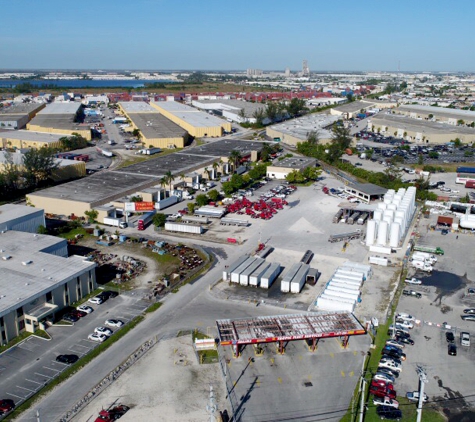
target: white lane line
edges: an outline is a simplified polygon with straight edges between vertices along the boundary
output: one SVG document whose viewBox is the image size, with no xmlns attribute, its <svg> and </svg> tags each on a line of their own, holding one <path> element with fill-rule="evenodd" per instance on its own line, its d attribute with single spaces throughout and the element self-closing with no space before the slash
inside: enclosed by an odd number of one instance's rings
<svg viewBox="0 0 475 422">
<path fill-rule="evenodd" d="M 76 347 L 82 347 L 88 349 L 90 349 L 90 347 L 78 344 L 76 344 L 72 347 L 78 346 Z M 91 340 L 81 340 L 84 341 L 91 342 Z"/>
<path fill-rule="evenodd" d="M 57 364 L 63 365 L 64 366 L 68 366 L 68 364 L 62 362 L 56 361 L 52 361 L 52 363 Z"/>
<path fill-rule="evenodd" d="M 42 383 L 28 379 L 24 379 L 27 381 L 43 386 L 45 384 L 43 383 Z"/>
<path fill-rule="evenodd" d="M 33 390 L 23 387 L 17 385 L 16 387 L 22 389 L 32 392 L 34 392 L 37 390 Z"/>
<path fill-rule="evenodd" d="M 48 366 L 44 366 L 42 367 L 55 372 L 60 372 L 60 370 L 47 367 Z"/>
<path fill-rule="evenodd" d="M 6 394 L 10 395 L 11 396 L 16 397 L 23 400 L 26 399 L 24 398 L 28 396 L 22 397 L 24 396 L 19 396 L 15 394 L 7 392 Z"/>
<path fill-rule="evenodd" d="M 35 374 L 49 379 L 50 379 L 54 378 L 40 373 L 35 372 Z"/>
</svg>

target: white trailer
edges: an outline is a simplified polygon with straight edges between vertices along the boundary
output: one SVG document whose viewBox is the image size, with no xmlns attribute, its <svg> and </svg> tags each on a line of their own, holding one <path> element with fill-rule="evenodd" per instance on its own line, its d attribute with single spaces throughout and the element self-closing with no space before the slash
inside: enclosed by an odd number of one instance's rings
<svg viewBox="0 0 475 422">
<path fill-rule="evenodd" d="M 339 276 L 341 277 L 333 276 L 330 281 L 332 282 L 336 282 L 343 283 L 345 284 L 354 286 L 358 288 L 358 290 L 361 286 L 362 282 L 360 281 L 355 280 L 346 278 L 347 277 Z"/>
<path fill-rule="evenodd" d="M 350 293 L 355 293 L 359 294 L 360 292 L 360 290 L 359 290 L 353 286 L 343 285 L 340 283 L 329 283 L 328 285 L 327 283 L 326 289 L 336 290 L 340 289 L 345 292 Z"/>
<path fill-rule="evenodd" d="M 290 291 L 290 285 L 292 280 L 295 276 L 299 270 L 302 264 L 303 263 L 298 263 L 293 265 L 284 277 L 281 282 L 281 291 L 285 293 L 291 292 Z"/>
<path fill-rule="evenodd" d="M 372 270 L 370 265 L 363 264 L 350 261 L 346 261 L 343 265 L 339 267 L 340 269 L 350 271 L 356 271 L 360 272 L 364 274 L 364 276 L 363 280 L 369 279 L 372 275 Z"/>
<path fill-rule="evenodd" d="M 308 264 L 301 264 L 301 265 L 298 271 L 294 277 L 291 281 L 290 286 L 290 292 L 293 293 L 300 293 L 300 292 L 305 284 L 306 280 L 306 277 L 309 271 L 310 267 Z"/>
<path fill-rule="evenodd" d="M 414 256 L 413 254 L 412 258 L 412 262 L 421 262 L 427 265 L 431 265 L 433 263 L 430 259 L 425 257 L 425 256 L 416 255 Z"/>
<path fill-rule="evenodd" d="M 347 299 L 357 301 L 359 297 L 360 296 L 358 292 L 355 292 L 351 293 L 345 292 L 340 289 L 332 290 L 332 288 L 330 288 L 325 289 L 324 294 L 330 296 L 335 296 L 335 297 Z"/>
<path fill-rule="evenodd" d="M 196 210 L 195 210 L 194 214 L 200 216 L 208 217 L 213 218 L 220 218 L 224 215 L 226 211 L 223 207 L 203 206 Z"/>
<path fill-rule="evenodd" d="M 257 287 L 259 284 L 261 280 L 262 275 L 267 271 L 271 264 L 267 262 L 264 262 L 250 275 L 249 280 L 249 285 Z"/>
<path fill-rule="evenodd" d="M 220 224 L 223 225 L 230 225 L 247 227 L 249 224 L 250 223 L 246 220 L 239 219 L 227 217 L 223 217 L 220 221 Z"/>
<path fill-rule="evenodd" d="M 200 226 L 190 225 L 186 224 L 174 223 L 166 222 L 165 225 L 165 229 L 166 231 L 177 232 L 195 234 L 202 234 L 204 229 Z"/>
<path fill-rule="evenodd" d="M 206 217 L 201 217 L 184 215 L 181 218 L 182 222 L 188 223 L 192 223 L 209 224 L 210 222 L 210 220 Z"/>
<path fill-rule="evenodd" d="M 317 309 L 321 310 L 332 311 L 341 311 L 354 312 L 355 304 L 351 302 L 334 300 L 320 296 L 316 301 L 316 305 Z"/>
<path fill-rule="evenodd" d="M 358 281 L 363 281 L 363 274 L 361 273 L 351 272 L 347 271 L 343 271 L 339 269 L 334 273 L 334 276 L 341 276 Z"/>
<path fill-rule="evenodd" d="M 161 210 L 166 208 L 177 203 L 178 203 L 178 197 L 173 195 L 167 198 L 163 199 L 162 199 L 156 202 L 155 203 L 155 209 L 157 210 Z"/>
<path fill-rule="evenodd" d="M 272 263 L 270 266 L 261 277 L 260 283 L 260 287 L 265 289 L 269 289 L 277 277 L 281 270 L 281 267 L 279 263 Z"/>
<path fill-rule="evenodd" d="M 223 281 L 228 281 L 229 278 L 231 273 L 244 262 L 249 258 L 249 255 L 244 255 L 240 257 L 235 261 L 226 269 L 223 272 L 223 273 L 222 277 Z"/>
<path fill-rule="evenodd" d="M 388 258 L 384 257 L 374 256 L 370 256 L 369 259 L 369 263 L 371 264 L 383 266 L 388 266 Z"/>
<path fill-rule="evenodd" d="M 120 218 L 104 217 L 103 222 L 104 225 L 112 226 L 114 227 L 125 228 L 127 227 L 127 223 L 121 219 Z"/>
<path fill-rule="evenodd" d="M 244 286 L 248 286 L 249 284 L 249 280 L 250 276 L 254 271 L 258 269 L 259 266 L 263 264 L 264 260 L 264 259 L 257 257 L 256 257 L 253 263 L 240 274 L 239 279 L 239 283 Z"/>
<path fill-rule="evenodd" d="M 231 273 L 231 282 L 238 283 L 239 283 L 240 274 L 244 271 L 255 261 L 255 257 L 250 257 L 240 265 L 233 271 Z"/>
<path fill-rule="evenodd" d="M 371 245 L 369 248 L 369 250 L 370 252 L 386 254 L 390 255 L 391 253 L 391 248 L 389 247 L 379 246 L 375 245 Z"/>
</svg>

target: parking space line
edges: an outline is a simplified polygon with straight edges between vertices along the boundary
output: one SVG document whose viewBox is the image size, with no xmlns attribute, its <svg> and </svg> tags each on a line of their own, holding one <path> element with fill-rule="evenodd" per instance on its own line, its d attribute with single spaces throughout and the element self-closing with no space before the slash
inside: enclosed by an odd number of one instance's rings
<svg viewBox="0 0 475 422">
<path fill-rule="evenodd" d="M 90 348 L 90 347 L 79 344 L 75 344 L 74 346 L 81 347 L 88 349 Z M 90 340 L 82 340 L 84 341 L 91 342 Z"/>
<path fill-rule="evenodd" d="M 68 364 L 62 362 L 56 361 L 52 361 L 53 363 L 58 364 L 65 366 L 68 366 Z"/>
<path fill-rule="evenodd" d="M 27 381 L 40 385 L 44 385 L 44 383 L 42 383 L 28 379 L 24 379 Z"/>
<path fill-rule="evenodd" d="M 36 392 L 36 390 L 33 390 L 23 387 L 17 385 L 16 387 L 22 389 L 32 392 Z"/>
<path fill-rule="evenodd" d="M 60 370 L 47 367 L 48 366 L 44 366 L 42 367 L 52 371 L 59 372 L 60 372 Z"/>
<path fill-rule="evenodd" d="M 49 379 L 50 379 L 54 378 L 37 372 L 34 373 L 37 375 L 42 376 Z"/>
<path fill-rule="evenodd" d="M 15 394 L 7 392 L 6 394 L 10 395 L 11 396 L 16 397 L 22 400 L 24 400 L 28 395 L 24 397 L 23 396 L 19 396 Z"/>
</svg>

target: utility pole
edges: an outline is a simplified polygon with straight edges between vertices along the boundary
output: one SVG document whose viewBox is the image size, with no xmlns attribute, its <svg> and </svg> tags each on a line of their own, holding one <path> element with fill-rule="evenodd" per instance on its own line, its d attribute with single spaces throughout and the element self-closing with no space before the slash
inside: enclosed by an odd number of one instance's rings
<svg viewBox="0 0 475 422">
<path fill-rule="evenodd" d="M 424 399 L 424 387 L 427 382 L 428 384 L 428 379 L 425 371 L 422 367 L 418 366 L 416 370 L 419 376 L 419 397 L 417 411 L 417 422 L 421 422 L 422 414 L 422 407 Z"/>
<path fill-rule="evenodd" d="M 211 384 L 210 387 L 209 403 L 206 407 L 206 409 L 210 415 L 209 420 L 209 422 L 217 422 L 217 419 L 215 414 L 217 410 L 216 400 L 214 396 L 214 392 Z"/>
<path fill-rule="evenodd" d="M 365 392 L 365 388 L 366 380 L 362 376 L 361 393 L 360 412 L 359 417 L 359 422 L 363 422 L 364 416 L 364 408 Z"/>
</svg>

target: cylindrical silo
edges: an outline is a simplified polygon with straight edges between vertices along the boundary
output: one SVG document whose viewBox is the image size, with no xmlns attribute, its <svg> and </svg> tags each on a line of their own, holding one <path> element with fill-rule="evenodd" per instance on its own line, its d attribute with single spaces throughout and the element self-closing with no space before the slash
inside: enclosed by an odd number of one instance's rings
<svg viewBox="0 0 475 422">
<path fill-rule="evenodd" d="M 397 192 L 397 194 L 399 194 L 403 196 L 406 192 L 406 189 L 404 188 L 399 188 Z"/>
<path fill-rule="evenodd" d="M 387 208 L 387 204 L 386 204 L 383 202 L 379 202 L 377 205 L 378 209 L 385 210 Z"/>
<path fill-rule="evenodd" d="M 394 212 L 395 211 L 388 209 L 383 212 L 383 220 L 385 216 L 389 216 L 391 219 L 392 221 L 394 218 Z"/>
<path fill-rule="evenodd" d="M 392 200 L 393 199 L 389 197 L 385 197 L 384 200 L 384 204 L 388 205 L 391 204 Z"/>
<path fill-rule="evenodd" d="M 389 210 L 396 211 L 397 207 L 397 205 L 393 203 L 392 203 L 388 205 L 387 210 Z"/>
<path fill-rule="evenodd" d="M 400 232 L 400 225 L 397 223 L 393 222 L 391 225 L 389 240 L 389 245 L 392 247 L 397 247 L 399 246 Z"/>
<path fill-rule="evenodd" d="M 394 198 L 392 202 L 392 205 L 395 205 L 396 209 L 400 206 L 401 202 L 401 199 L 398 198 Z"/>
<path fill-rule="evenodd" d="M 403 218 L 399 217 L 395 217 L 394 222 L 400 225 L 400 237 L 402 236 L 405 230 L 406 226 L 405 220 Z"/>
<path fill-rule="evenodd" d="M 394 196 L 396 192 L 395 191 L 394 189 L 389 189 L 386 193 L 386 195 L 392 195 Z"/>
<path fill-rule="evenodd" d="M 375 240 L 377 227 L 376 226 L 376 221 L 374 220 L 369 220 L 367 224 L 366 241 L 366 246 L 370 246 L 373 245 Z"/>
<path fill-rule="evenodd" d="M 382 219 L 383 212 L 384 211 L 380 209 L 376 209 L 374 212 L 373 219 L 379 221 Z"/>
<path fill-rule="evenodd" d="M 378 228 L 377 239 L 377 244 L 383 246 L 387 244 L 388 224 L 386 221 L 381 221 Z"/>
<path fill-rule="evenodd" d="M 391 217 L 391 216 L 386 215 L 386 216 L 383 215 L 382 221 L 386 222 L 388 225 L 389 226 L 392 222 L 393 221 Z"/>
</svg>

